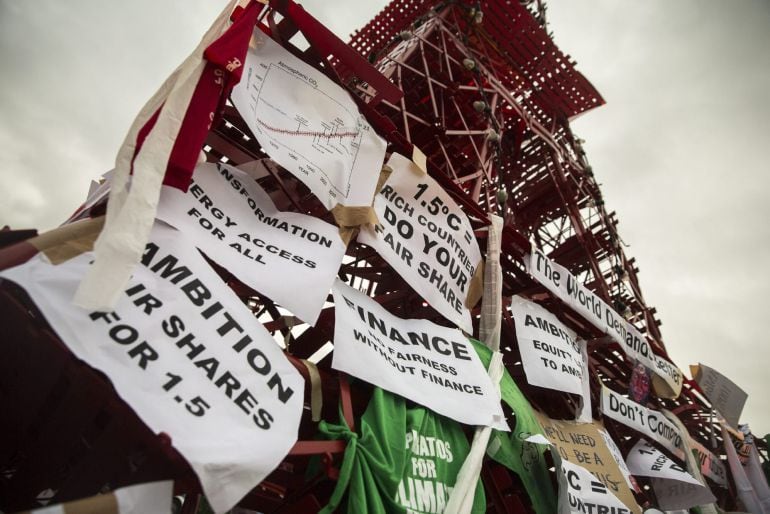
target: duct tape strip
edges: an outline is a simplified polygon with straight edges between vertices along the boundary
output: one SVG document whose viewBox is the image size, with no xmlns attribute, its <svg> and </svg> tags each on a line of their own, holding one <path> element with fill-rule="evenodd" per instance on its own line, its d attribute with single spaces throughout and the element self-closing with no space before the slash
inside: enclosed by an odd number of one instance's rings
<svg viewBox="0 0 770 514">
<path fill-rule="evenodd" d="M 322 380 L 318 369 L 315 363 L 301 358 L 301 361 L 307 369 L 310 381 L 311 389 L 311 395 L 310 399 L 311 407 L 311 418 L 313 422 L 319 422 L 321 419 L 321 414 L 323 405 Z"/>
<path fill-rule="evenodd" d="M 478 265 L 474 273 L 469 282 L 468 291 L 465 304 L 469 309 L 473 308 L 483 296 L 484 288 L 485 265 L 483 260 L 480 260 Z"/>
<path fill-rule="evenodd" d="M 361 226 L 369 227 L 373 227 L 380 222 L 372 206 L 344 206 L 338 203 L 330 210 L 339 228 L 339 234 L 346 246 L 354 237 Z M 383 166 L 381 170 L 375 190 L 375 195 L 379 193 L 392 172 L 391 168 L 387 166 Z"/>
<path fill-rule="evenodd" d="M 414 164 L 421 170 L 423 174 L 427 173 L 427 158 L 425 154 L 415 145 L 413 145 L 412 157 L 411 159 Z"/>
<path fill-rule="evenodd" d="M 29 243 L 46 256 L 52 264 L 57 265 L 81 254 L 92 250 L 95 241 L 104 224 L 104 216 L 96 218 L 75 222 L 47 232 L 29 240 Z"/>
<path fill-rule="evenodd" d="M 118 152 L 105 225 L 94 246 L 95 260 L 75 295 L 75 303 L 82 307 L 101 310 L 112 310 L 144 250 L 154 220 L 161 187 L 172 150 L 194 93 L 207 63 L 204 57 L 204 50 L 226 30 L 229 17 L 237 2 L 232 0 L 220 14 L 191 55 L 174 71 L 138 114 Z M 149 129 L 146 139 L 139 145 L 140 135 Z M 134 175 L 129 178 L 133 165 Z"/>
</svg>

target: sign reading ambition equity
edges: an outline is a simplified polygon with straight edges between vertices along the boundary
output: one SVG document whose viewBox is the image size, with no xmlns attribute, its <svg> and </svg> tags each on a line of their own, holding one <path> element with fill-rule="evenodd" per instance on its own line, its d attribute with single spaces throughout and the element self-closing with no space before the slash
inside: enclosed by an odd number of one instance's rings
<svg viewBox="0 0 770 514">
<path fill-rule="evenodd" d="M 674 364 L 659 356 L 655 355 L 645 337 L 630 323 L 606 304 L 600 297 L 585 287 L 565 268 L 552 261 L 541 250 L 533 249 L 527 264 L 528 272 L 549 290 L 587 319 L 596 327 L 609 335 L 618 342 L 626 354 L 642 363 L 665 381 L 675 398 L 681 391 L 683 377 L 682 373 Z"/>
<path fill-rule="evenodd" d="M 143 256 L 114 312 L 94 312 L 72 305 L 72 297 L 94 257 L 90 251 L 54 266 L 41 253 L 22 265 L 0 272 L 1 276 L 22 285 L 59 336 L 77 357 L 108 375 L 119 394 L 154 432 L 168 432 L 174 445 L 197 473 L 206 495 L 217 512 L 225 512 L 274 470 L 296 441 L 303 402 L 304 381 L 262 325 L 207 264 L 194 247 L 174 229 L 156 223 Z"/>
<path fill-rule="evenodd" d="M 332 367 L 411 400 L 440 414 L 465 424 L 487 426 L 508 431 L 498 394 L 472 345 L 459 330 L 440 326 L 427 320 L 399 318 L 391 314 L 369 297 L 338 280 L 334 283 L 335 321 L 334 346 Z"/>
<path fill-rule="evenodd" d="M 382 189 L 375 198 L 374 208 L 380 222 L 374 234 L 364 231 L 359 232 L 358 241 L 372 247 L 438 312 L 468 333 L 473 331 L 469 309 L 466 303 L 473 279 L 481 262 L 481 254 L 468 218 L 462 210 L 437 182 L 418 168 L 411 160 L 394 153 L 388 162 L 393 171 Z"/>
<path fill-rule="evenodd" d="M 516 295 L 511 302 L 511 310 L 515 325 L 516 335 L 521 355 L 523 367 L 529 383 L 538 386 L 562 391 L 574 394 L 583 394 L 583 380 L 588 380 L 588 376 L 583 376 L 584 363 L 580 346 L 575 333 L 566 327 L 552 314 L 540 306 Z"/>
<path fill-rule="evenodd" d="M 174 188 L 163 187 L 157 217 L 183 231 L 209 257 L 232 272 L 238 279 L 292 312 L 311 325 L 317 320 L 343 258 L 345 247 L 336 227 L 312 216 L 277 210 L 269 197 L 250 176 L 235 168 L 221 164 L 202 164 L 196 168 L 191 186 L 186 193 Z"/>
</svg>

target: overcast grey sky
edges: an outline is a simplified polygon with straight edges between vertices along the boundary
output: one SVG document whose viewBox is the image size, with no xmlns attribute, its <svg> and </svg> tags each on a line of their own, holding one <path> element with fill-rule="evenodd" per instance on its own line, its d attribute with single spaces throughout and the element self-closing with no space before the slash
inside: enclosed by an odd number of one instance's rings
<svg viewBox="0 0 770 514">
<path fill-rule="evenodd" d="M 768 314 L 766 299 L 770 290 L 770 211 L 766 151 L 770 136 L 770 2 L 745 0 L 551 0 L 548 15 L 558 45 L 577 60 L 579 69 L 593 82 L 609 104 L 579 117 L 572 126 L 583 139 L 609 208 L 618 211 L 620 232 L 641 267 L 640 281 L 648 303 L 658 308 L 664 338 L 674 361 L 686 372 L 688 364 L 700 361 L 725 373 L 750 394 L 744 417 L 759 435 L 770 430 L 770 398 L 767 394 L 769 345 L 762 328 Z M 85 197 L 90 179 L 111 168 L 114 156 L 136 112 L 177 64 L 194 48 L 203 32 L 222 7 L 225 0 L 71 0 L 0 0 L 0 192 L 0 225 L 49 229 L 63 221 Z M 317 1 L 301 3 L 343 38 L 374 15 L 385 2 Z"/>
</svg>

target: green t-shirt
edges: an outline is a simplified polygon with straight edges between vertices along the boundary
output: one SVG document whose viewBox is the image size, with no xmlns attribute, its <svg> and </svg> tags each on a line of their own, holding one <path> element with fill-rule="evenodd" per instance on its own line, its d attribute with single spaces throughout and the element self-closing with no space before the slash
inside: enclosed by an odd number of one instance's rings
<svg viewBox="0 0 770 514">
<path fill-rule="evenodd" d="M 525 441 L 529 436 L 542 433 L 542 430 L 529 403 L 506 370 L 500 382 L 501 398 L 511 408 L 515 415 L 515 422 L 510 433 L 494 430 L 487 448 L 488 456 L 516 473 L 520 478 L 530 498 L 533 507 L 538 514 L 550 514 L 556 511 L 556 498 L 544 456 L 546 446 Z M 485 367 L 489 367 L 492 351 L 481 342 L 471 339 L 475 349 Z"/>
<path fill-rule="evenodd" d="M 346 439 L 348 443 L 338 482 L 329 504 L 321 512 L 332 512 L 342 501 L 343 493 L 347 490 L 347 507 L 339 510 L 350 513 L 391 514 L 442 513 L 456 481 L 457 475 L 469 451 L 469 444 L 465 434 L 459 424 L 418 405 L 411 404 L 401 397 L 375 387 L 366 411 L 360 420 L 359 434 L 352 433 L 343 421 L 337 426 L 322 421 L 318 428 L 329 439 Z M 478 481 L 472 513 L 484 513 L 486 503 L 482 483 Z"/>
</svg>

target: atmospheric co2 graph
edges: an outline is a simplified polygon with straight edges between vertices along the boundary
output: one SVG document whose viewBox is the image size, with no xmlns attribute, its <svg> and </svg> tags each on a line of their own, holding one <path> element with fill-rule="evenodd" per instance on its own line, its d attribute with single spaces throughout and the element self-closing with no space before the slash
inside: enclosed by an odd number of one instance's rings
<svg viewBox="0 0 770 514">
<path fill-rule="evenodd" d="M 260 144 L 270 157 L 305 183 L 316 196 L 330 209 L 338 203 L 345 205 L 370 205 L 385 153 L 385 143 L 368 124 L 347 92 L 320 72 L 295 57 L 265 34 L 258 30 L 255 34 L 256 45 L 247 54 L 244 76 L 232 95 L 233 102 Z"/>
</svg>

